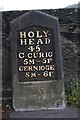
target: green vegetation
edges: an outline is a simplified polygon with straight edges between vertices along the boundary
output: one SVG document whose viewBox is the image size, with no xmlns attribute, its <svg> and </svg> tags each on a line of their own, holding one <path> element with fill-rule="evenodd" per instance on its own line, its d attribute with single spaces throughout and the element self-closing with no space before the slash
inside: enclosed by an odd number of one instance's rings
<svg viewBox="0 0 80 120">
<path fill-rule="evenodd" d="M 74 78 L 76 77 L 72 77 L 71 76 L 70 81 L 67 82 L 66 80 L 66 94 L 67 104 L 70 105 L 80 107 L 80 101 L 79 97 L 80 93 L 79 83 L 80 83 L 79 79 Z"/>
</svg>

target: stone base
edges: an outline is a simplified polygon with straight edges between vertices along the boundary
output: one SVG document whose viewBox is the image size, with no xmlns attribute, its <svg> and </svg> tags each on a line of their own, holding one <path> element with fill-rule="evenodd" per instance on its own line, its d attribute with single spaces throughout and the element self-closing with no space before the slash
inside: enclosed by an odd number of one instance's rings
<svg viewBox="0 0 80 120">
<path fill-rule="evenodd" d="M 16 111 L 26 111 L 24 112 L 28 111 L 41 110 L 46 110 L 61 109 L 65 109 L 65 98 L 63 84 L 62 80 L 58 80 L 60 81 L 43 82 L 45 83 L 41 82 L 38 83 L 38 82 L 27 84 L 29 83 L 25 84 L 14 83 L 13 99 L 13 107 L 15 110 Z"/>
</svg>

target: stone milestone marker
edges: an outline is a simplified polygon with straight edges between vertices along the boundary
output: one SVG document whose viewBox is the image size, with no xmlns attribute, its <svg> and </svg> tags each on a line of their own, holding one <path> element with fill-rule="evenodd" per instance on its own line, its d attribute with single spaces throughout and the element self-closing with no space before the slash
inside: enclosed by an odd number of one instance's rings
<svg viewBox="0 0 80 120">
<path fill-rule="evenodd" d="M 16 111 L 38 110 L 55 109 L 61 109 L 65 108 L 64 95 L 64 91 L 63 72 L 62 57 L 60 36 L 58 19 L 42 12 L 38 11 L 30 11 L 11 22 L 11 33 L 10 37 L 11 43 L 12 68 L 13 88 L 13 106 Z"/>
</svg>

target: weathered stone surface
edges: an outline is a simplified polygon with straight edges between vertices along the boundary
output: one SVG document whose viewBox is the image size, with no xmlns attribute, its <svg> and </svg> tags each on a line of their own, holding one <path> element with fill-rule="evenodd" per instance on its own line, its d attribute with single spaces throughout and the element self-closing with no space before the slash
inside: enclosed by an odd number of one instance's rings
<svg viewBox="0 0 80 120">
<path fill-rule="evenodd" d="M 65 108 L 64 93 L 64 84 L 63 79 L 64 81 L 63 68 L 62 60 L 61 41 L 60 36 L 58 19 L 42 12 L 36 11 L 31 11 L 23 15 L 11 22 L 11 34 L 10 38 L 11 44 L 12 67 L 13 88 L 13 106 L 16 111 L 38 110 L 51 109 L 63 109 Z M 47 64 L 47 66 L 54 65 L 54 75 L 53 72 L 53 68 L 51 71 L 48 67 L 48 70 L 34 70 L 30 68 L 30 72 L 28 69 L 28 72 L 22 68 L 19 67 L 24 66 L 26 66 L 24 65 L 31 66 L 36 65 L 40 67 L 42 65 L 44 68 Z M 48 53 L 52 53 L 54 54 L 50 56 L 41 55 L 36 57 L 32 56 L 35 55 L 32 53 L 37 53 L 37 54 L 41 53 L 45 54 Z M 25 59 L 26 61 L 26 56 L 28 60 L 35 60 L 35 62 L 34 63 L 24 62 Z M 28 42 L 28 38 L 30 42 L 29 43 L 23 41 L 26 40 L 26 36 L 28 36 L 27 39 Z M 27 55 L 23 58 L 23 55 L 21 57 L 22 52 L 24 54 L 26 54 Z M 19 32 L 22 34 L 20 34 L 21 38 L 17 37 Z M 44 61 L 44 58 L 46 58 L 46 63 L 42 62 Z M 47 59 L 52 60 L 47 62 Z M 30 49 L 31 46 L 34 49 Z M 42 31 L 46 31 L 45 32 L 42 33 Z M 43 33 L 47 32 L 44 35 Z M 46 43 L 45 40 L 45 39 L 47 39 Z M 38 64 L 37 61 L 40 61 Z M 35 76 L 32 74 L 35 73 Z M 40 77 L 37 75 L 40 74 Z M 19 56 L 19 57 L 16 56 L 20 55 Z M 17 40 L 18 38 L 18 42 Z M 20 47 L 19 45 L 20 43 Z M 45 72 L 45 76 L 44 74 Z"/>
</svg>

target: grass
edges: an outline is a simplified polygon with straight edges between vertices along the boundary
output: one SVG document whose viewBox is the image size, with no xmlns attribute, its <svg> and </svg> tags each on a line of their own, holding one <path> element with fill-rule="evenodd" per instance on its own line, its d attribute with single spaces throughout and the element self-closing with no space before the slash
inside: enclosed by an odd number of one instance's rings
<svg viewBox="0 0 80 120">
<path fill-rule="evenodd" d="M 69 82 L 66 81 L 66 96 L 67 104 L 70 105 L 80 107 L 80 101 L 79 97 L 80 93 L 79 83 L 80 83 L 79 79 L 75 78 L 76 77 L 71 77 Z"/>
</svg>

